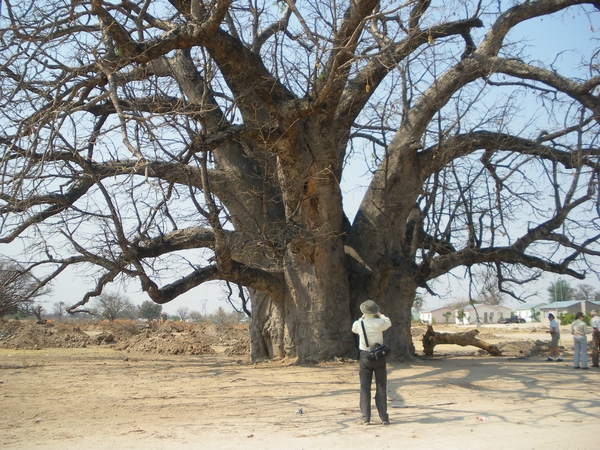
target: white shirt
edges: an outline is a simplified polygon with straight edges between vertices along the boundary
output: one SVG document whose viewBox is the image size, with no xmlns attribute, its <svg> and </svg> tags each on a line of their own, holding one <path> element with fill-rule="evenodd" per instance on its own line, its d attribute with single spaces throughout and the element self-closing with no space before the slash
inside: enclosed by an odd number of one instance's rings
<svg viewBox="0 0 600 450">
<path fill-rule="evenodd" d="M 374 344 L 383 344 L 383 331 L 391 327 L 391 319 L 380 313 L 380 317 L 366 316 L 365 319 L 360 319 L 354 322 L 352 326 L 352 332 L 359 335 L 360 339 L 359 348 L 366 351 L 370 348 L 374 348 Z M 364 323 L 366 333 L 369 344 L 368 348 L 365 342 L 364 335 L 362 328 L 361 322 Z"/>
<path fill-rule="evenodd" d="M 597 328 L 595 329 L 600 330 L 600 316 L 594 316 L 591 320 L 591 327 L 593 328 Z"/>
<path fill-rule="evenodd" d="M 549 328 L 551 333 L 560 331 L 559 329 L 558 322 L 555 320 L 557 319 L 554 319 L 550 321 Z"/>
</svg>

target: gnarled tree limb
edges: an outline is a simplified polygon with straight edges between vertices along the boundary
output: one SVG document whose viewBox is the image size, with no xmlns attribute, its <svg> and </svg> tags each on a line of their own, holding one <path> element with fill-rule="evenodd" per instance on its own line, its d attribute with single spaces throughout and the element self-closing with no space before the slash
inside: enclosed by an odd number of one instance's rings
<svg viewBox="0 0 600 450">
<path fill-rule="evenodd" d="M 427 331 L 422 339 L 423 345 L 423 351 L 426 356 L 433 356 L 434 352 L 434 347 L 439 344 L 454 344 L 462 346 L 466 346 L 471 345 L 482 349 L 494 356 L 500 356 L 502 355 L 500 351 L 496 346 L 480 340 L 475 337 L 480 331 L 476 329 L 466 332 L 448 333 L 435 332 L 432 326 L 428 324 Z"/>
</svg>

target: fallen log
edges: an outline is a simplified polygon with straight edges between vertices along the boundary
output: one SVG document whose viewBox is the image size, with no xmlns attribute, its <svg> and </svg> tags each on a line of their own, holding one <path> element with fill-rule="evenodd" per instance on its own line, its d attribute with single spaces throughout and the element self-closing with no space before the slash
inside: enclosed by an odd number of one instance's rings
<svg viewBox="0 0 600 450">
<path fill-rule="evenodd" d="M 476 338 L 476 336 L 480 331 L 476 329 L 466 332 L 448 333 L 434 332 L 432 325 L 427 325 L 427 331 L 422 339 L 423 345 L 423 351 L 426 356 L 433 356 L 434 352 L 434 347 L 439 344 L 454 344 L 462 346 L 474 346 L 484 350 L 494 356 L 501 356 L 502 353 L 496 346 Z"/>
</svg>

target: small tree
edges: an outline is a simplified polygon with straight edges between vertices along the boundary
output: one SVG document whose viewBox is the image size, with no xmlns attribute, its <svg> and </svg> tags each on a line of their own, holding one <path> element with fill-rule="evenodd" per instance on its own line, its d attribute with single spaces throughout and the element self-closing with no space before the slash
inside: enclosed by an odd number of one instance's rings
<svg viewBox="0 0 600 450">
<path fill-rule="evenodd" d="M 162 309 L 162 305 L 149 301 L 144 301 L 138 309 L 138 317 L 142 319 L 151 320 L 149 319 L 158 320 L 161 318 Z"/>
<path fill-rule="evenodd" d="M 198 311 L 192 310 L 189 315 L 191 320 L 194 322 L 200 322 L 203 318 L 202 314 Z"/>
<path fill-rule="evenodd" d="M 418 313 L 423 308 L 425 303 L 425 299 L 423 295 L 419 293 L 418 292 L 415 296 L 413 303 L 413 307 Z"/>
<path fill-rule="evenodd" d="M 539 310 L 537 311 L 533 308 L 531 308 L 531 317 L 533 322 L 540 322 L 540 317 L 541 313 Z"/>
<path fill-rule="evenodd" d="M 185 307 L 179 307 L 176 312 L 179 317 L 180 317 L 181 321 L 186 322 L 189 317 L 190 317 L 189 308 Z"/>
<path fill-rule="evenodd" d="M 459 324 L 463 324 L 463 322 L 466 316 L 466 314 L 463 308 L 462 308 L 457 311 L 456 316 L 459 322 Z"/>
<path fill-rule="evenodd" d="M 54 303 L 53 310 L 53 314 L 55 314 L 58 318 L 58 320 L 61 320 L 62 318 L 66 313 L 66 308 L 67 306 L 65 302 L 61 301 Z"/>
<path fill-rule="evenodd" d="M 443 316 L 445 319 L 445 323 L 448 324 L 449 322 L 449 320 L 452 315 L 452 311 L 448 311 L 444 313 Z"/>
<path fill-rule="evenodd" d="M 31 311 L 32 313 L 36 318 L 39 321 L 43 320 L 42 317 L 42 313 L 44 309 L 42 305 L 38 303 L 32 306 Z"/>
<path fill-rule="evenodd" d="M 223 307 L 219 307 L 214 315 L 215 323 L 219 323 L 220 324 L 225 323 L 227 319 L 227 314 Z"/>
<path fill-rule="evenodd" d="M 551 284 L 548 288 L 550 302 L 554 302 L 571 300 L 574 296 L 575 291 L 571 286 L 569 282 L 561 278 Z"/>
<path fill-rule="evenodd" d="M 598 295 L 595 291 L 594 287 L 588 284 L 578 284 L 573 293 L 573 298 L 584 301 L 591 301 Z"/>
<path fill-rule="evenodd" d="M 96 306 L 99 314 L 110 321 L 113 321 L 118 318 L 135 318 L 137 311 L 135 306 L 128 298 L 117 293 L 103 293 L 96 299 Z"/>
</svg>

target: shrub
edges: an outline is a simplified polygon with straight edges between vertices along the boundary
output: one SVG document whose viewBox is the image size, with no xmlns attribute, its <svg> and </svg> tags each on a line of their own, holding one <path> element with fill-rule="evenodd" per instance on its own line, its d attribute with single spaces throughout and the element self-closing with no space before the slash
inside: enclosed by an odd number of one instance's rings
<svg viewBox="0 0 600 450">
<path fill-rule="evenodd" d="M 567 325 L 572 324 L 575 320 L 575 316 L 574 314 L 566 313 L 560 313 L 559 316 L 560 324 L 563 325 Z"/>
</svg>

